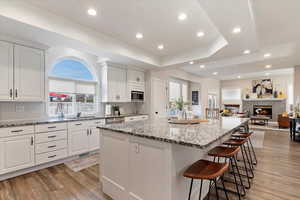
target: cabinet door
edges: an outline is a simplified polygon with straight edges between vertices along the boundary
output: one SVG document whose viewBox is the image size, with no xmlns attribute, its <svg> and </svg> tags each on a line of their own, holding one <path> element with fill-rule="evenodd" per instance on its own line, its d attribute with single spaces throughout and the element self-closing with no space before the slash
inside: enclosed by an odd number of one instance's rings
<svg viewBox="0 0 300 200">
<path fill-rule="evenodd" d="M 101 166 L 100 164 L 101 170 L 101 179 L 103 186 L 103 190 L 105 194 L 109 195 L 112 199 L 117 200 L 128 200 L 128 194 L 127 190 L 128 186 L 128 136 L 123 134 L 115 133 L 111 131 L 107 131 L 101 130 L 101 154 L 100 158 Z"/>
<path fill-rule="evenodd" d="M 12 44 L 0 41 L 0 101 L 5 100 L 3 101 L 12 100 L 13 80 L 13 46 Z"/>
<path fill-rule="evenodd" d="M 85 153 L 89 151 L 89 140 L 88 129 L 84 129 L 80 130 L 70 130 L 68 136 L 69 154 L 71 155 L 75 155 Z"/>
<path fill-rule="evenodd" d="M 170 199 L 170 191 L 166 190 L 162 185 L 169 185 L 168 181 L 170 178 L 166 169 L 170 169 L 167 163 L 167 157 L 166 153 L 167 151 L 164 146 L 152 141 L 147 142 L 139 141 L 141 142 L 130 141 L 129 160 L 129 178 L 130 176 L 129 185 L 129 200 L 142 200 L 165 199 Z M 141 184 L 141 177 L 143 177 L 143 184 Z M 153 163 L 155 160 L 155 164 Z"/>
<path fill-rule="evenodd" d="M 108 72 L 108 96 L 108 101 L 115 102 L 126 102 L 127 100 L 126 90 L 127 86 L 126 79 L 126 70 L 124 69 L 113 67 L 109 67 Z"/>
<path fill-rule="evenodd" d="M 43 101 L 44 99 L 44 52 L 40 50 L 26 47 L 17 45 L 15 45 L 14 48 L 15 55 L 14 56 L 15 65 L 14 66 L 14 71 L 15 69 L 14 76 L 15 86 L 14 97 L 16 101 Z"/>
<path fill-rule="evenodd" d="M 3 151 L 3 165 L 4 163 L 3 169 L 4 167 L 3 172 L 5 173 L 22 169 L 34 166 L 34 135 L 24 135 L 26 136 L 21 136 L 11 137 L 3 139 L 2 147 Z"/>
<path fill-rule="evenodd" d="M 95 128 L 91 128 L 90 130 L 91 130 L 89 138 L 89 150 L 92 151 L 99 149 L 100 145 L 99 146 L 100 142 L 100 136 L 99 129 Z"/>
</svg>

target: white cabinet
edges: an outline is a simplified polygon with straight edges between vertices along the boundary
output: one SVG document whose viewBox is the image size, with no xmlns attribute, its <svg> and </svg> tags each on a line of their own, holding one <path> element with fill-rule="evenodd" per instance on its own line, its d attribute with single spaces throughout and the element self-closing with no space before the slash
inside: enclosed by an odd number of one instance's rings
<svg viewBox="0 0 300 200">
<path fill-rule="evenodd" d="M 13 98 L 12 94 L 13 90 L 13 45 L 9 43 L 0 41 L 0 101 L 5 101 L 12 100 Z"/>
<path fill-rule="evenodd" d="M 118 68 L 119 67 L 104 66 L 102 69 L 102 98 L 102 102 L 126 102 L 128 101 L 127 90 L 127 76 L 126 69 Z"/>
<path fill-rule="evenodd" d="M 34 135 L 32 134 L 33 135 L 28 135 L 12 137 L 5 138 L 0 140 L 1 151 L 2 161 L 3 171 L 2 169 L 1 173 L 6 173 L 33 166 L 34 166 Z"/>
<path fill-rule="evenodd" d="M 68 123 L 68 138 L 69 154 L 72 155 L 76 155 L 84 153 L 93 151 L 99 149 L 99 142 L 100 144 L 99 135 L 99 130 L 95 127 L 97 127 L 97 124 L 101 124 L 105 123 L 104 120 L 94 120 L 92 121 L 84 121 L 72 122 Z"/>
<path fill-rule="evenodd" d="M 137 139 L 133 138 L 133 140 L 130 140 L 129 161 L 129 185 L 128 189 L 129 195 L 129 200 L 141 200 L 164 199 L 168 199 L 168 193 L 162 185 L 167 185 L 168 173 L 165 171 L 167 164 L 166 150 L 163 144 L 157 143 L 152 141 L 142 140 Z M 143 181 L 143 184 L 141 184 L 141 177 Z M 152 162 L 155 161 L 155 164 Z"/>
<path fill-rule="evenodd" d="M 102 130 L 101 139 L 101 160 L 103 161 L 100 166 L 101 168 L 101 179 L 103 186 L 103 191 L 115 200 L 128 200 L 128 177 L 129 179 L 128 172 L 128 136 L 122 134 L 118 134 L 110 131 L 106 131 Z"/>
<path fill-rule="evenodd" d="M 165 199 L 171 199 L 171 192 L 164 187 L 163 186 L 170 184 L 171 177 L 170 172 L 171 167 L 169 162 L 170 152 L 169 145 L 165 143 L 155 141 L 122 134 L 110 131 L 101 130 L 101 177 L 103 185 L 103 191 L 115 200 L 142 200 Z"/>
<path fill-rule="evenodd" d="M 69 154 L 72 155 L 76 155 L 88 152 L 89 150 L 89 136 L 88 129 L 80 129 L 78 130 L 73 130 L 69 132 L 69 139 L 68 137 L 69 143 Z"/>
<path fill-rule="evenodd" d="M 99 129 L 95 128 L 91 128 L 90 130 L 89 143 L 89 151 L 93 151 L 99 149 L 100 145 L 100 136 Z"/>
<path fill-rule="evenodd" d="M 127 74 L 128 80 L 128 82 L 133 83 L 143 84 L 145 81 L 145 77 L 144 72 L 133 70 L 128 70 Z"/>
<path fill-rule="evenodd" d="M 44 101 L 44 83 L 45 79 L 44 68 L 44 51 L 36 49 L 22 46 L 0 41 L 0 101 Z"/>
<path fill-rule="evenodd" d="M 15 88 L 14 94 L 15 100 L 20 101 L 43 101 L 44 99 L 44 52 L 41 50 L 31 48 L 17 45 L 14 45 L 14 75 L 15 73 L 14 80 L 15 84 L 14 85 L 14 90 Z"/>
</svg>

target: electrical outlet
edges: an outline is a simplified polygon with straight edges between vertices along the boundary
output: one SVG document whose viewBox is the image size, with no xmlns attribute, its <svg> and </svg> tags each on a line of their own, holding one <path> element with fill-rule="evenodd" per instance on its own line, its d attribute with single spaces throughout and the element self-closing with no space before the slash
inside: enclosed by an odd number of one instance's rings
<svg viewBox="0 0 300 200">
<path fill-rule="evenodd" d="M 18 113 L 23 112 L 24 112 L 25 108 L 24 109 L 24 105 L 16 105 L 16 112 L 20 112 Z"/>
</svg>

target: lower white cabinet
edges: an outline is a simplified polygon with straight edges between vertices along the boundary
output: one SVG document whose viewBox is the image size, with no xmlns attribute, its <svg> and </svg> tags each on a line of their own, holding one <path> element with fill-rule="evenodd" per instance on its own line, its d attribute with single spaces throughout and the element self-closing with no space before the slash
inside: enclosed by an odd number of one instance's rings
<svg viewBox="0 0 300 200">
<path fill-rule="evenodd" d="M 89 151 L 89 134 L 88 129 L 82 129 L 80 130 L 75 130 L 69 131 L 69 139 L 68 137 L 69 143 L 69 154 L 71 155 L 75 155 L 85 153 Z"/>
<path fill-rule="evenodd" d="M 170 192 L 165 190 L 163 186 L 168 185 L 171 179 L 168 170 L 170 168 L 168 160 L 169 154 L 169 147 L 163 143 L 155 141 L 122 134 L 111 131 L 107 131 L 101 130 L 101 175 L 104 193 L 110 196 L 115 200 L 142 200 L 165 199 L 170 199 Z"/>
<path fill-rule="evenodd" d="M 1 174 L 19 170 L 24 168 L 28 168 L 29 167 L 34 166 L 35 162 L 34 157 L 34 136 L 35 135 L 32 134 L 28 135 L 19 136 L 4 138 L 0 140 L 0 147 L 1 151 L 0 156 L 1 160 L 0 162 L 0 166 L 2 166 Z"/>
</svg>

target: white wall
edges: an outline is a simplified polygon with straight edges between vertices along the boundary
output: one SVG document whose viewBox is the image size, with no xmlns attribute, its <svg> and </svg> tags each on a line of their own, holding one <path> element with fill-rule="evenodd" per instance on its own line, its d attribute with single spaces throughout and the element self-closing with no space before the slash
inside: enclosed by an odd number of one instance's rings
<svg viewBox="0 0 300 200">
<path fill-rule="evenodd" d="M 202 106 L 202 113 L 203 115 L 205 109 L 208 105 L 208 94 L 216 94 L 217 96 L 217 102 L 219 102 L 220 98 L 220 81 L 215 79 L 203 78 L 194 75 L 184 71 L 176 69 L 172 70 L 154 70 L 148 71 L 147 75 L 146 76 L 146 85 L 147 91 L 151 91 L 151 78 L 157 78 L 163 80 L 167 82 L 172 78 L 175 78 L 184 80 L 200 84 L 201 85 L 200 98 L 201 96 L 200 102 Z M 151 110 L 151 102 L 147 102 L 146 109 L 148 113 L 152 113 Z M 151 98 L 147 97 L 148 101 Z M 150 94 L 148 93 L 148 95 L 152 95 Z"/>
<path fill-rule="evenodd" d="M 241 89 L 242 93 L 242 97 L 240 98 L 244 98 L 244 93 L 245 89 L 250 89 L 248 90 L 252 91 L 252 80 L 257 80 L 266 78 L 266 77 L 256 77 L 258 78 L 245 79 L 227 80 L 221 81 L 221 90 L 224 89 Z M 289 85 L 293 85 L 293 76 L 291 73 L 291 75 L 271 76 L 267 78 L 269 78 L 272 80 L 274 89 L 278 90 L 276 91 L 281 91 L 285 94 L 288 95 L 288 89 Z M 236 102 L 225 102 L 221 100 L 222 104 L 229 104 L 242 103 L 242 101 Z M 289 104 L 287 101 L 287 110 L 289 110 Z"/>
</svg>

